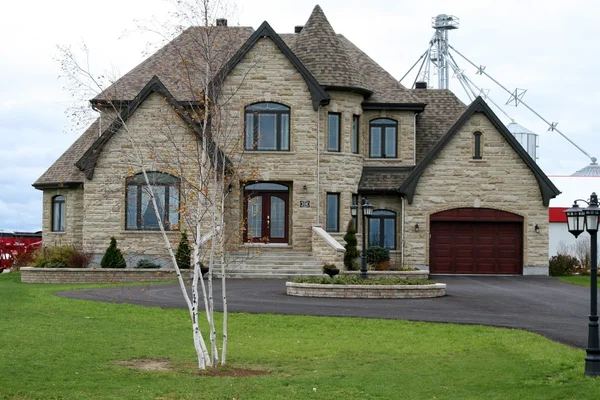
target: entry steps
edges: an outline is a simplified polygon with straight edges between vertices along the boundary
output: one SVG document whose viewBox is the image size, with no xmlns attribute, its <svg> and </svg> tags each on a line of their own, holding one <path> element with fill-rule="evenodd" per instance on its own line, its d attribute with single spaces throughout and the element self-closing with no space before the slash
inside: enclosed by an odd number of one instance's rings
<svg viewBox="0 0 600 400">
<path fill-rule="evenodd" d="M 290 279 L 301 277 L 315 276 L 320 277 L 325 276 L 322 271 L 323 263 L 319 261 L 309 252 L 304 252 L 294 251 L 287 248 L 268 248 L 252 247 L 247 249 L 230 252 L 226 258 L 226 277 L 236 279 Z M 221 277 L 221 265 L 215 263 L 214 270 L 214 277 Z"/>
</svg>

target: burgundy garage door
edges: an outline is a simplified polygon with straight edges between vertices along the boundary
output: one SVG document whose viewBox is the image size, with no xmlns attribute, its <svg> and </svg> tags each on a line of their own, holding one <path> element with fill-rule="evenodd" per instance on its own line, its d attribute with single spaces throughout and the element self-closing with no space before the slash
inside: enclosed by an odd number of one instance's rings
<svg viewBox="0 0 600 400">
<path fill-rule="evenodd" d="M 522 274 L 522 224 L 523 218 L 517 215 L 497 210 L 476 208 L 462 208 L 437 213 L 431 216 L 430 273 L 467 274 Z"/>
</svg>

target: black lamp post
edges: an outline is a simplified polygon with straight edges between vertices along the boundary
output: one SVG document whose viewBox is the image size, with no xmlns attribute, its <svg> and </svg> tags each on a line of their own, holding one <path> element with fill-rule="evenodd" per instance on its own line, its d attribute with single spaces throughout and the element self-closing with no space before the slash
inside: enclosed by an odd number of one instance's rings
<svg viewBox="0 0 600 400">
<path fill-rule="evenodd" d="M 373 211 L 373 205 L 370 204 L 367 199 L 363 198 L 361 202 L 362 216 L 362 243 L 361 260 L 360 277 L 366 280 L 367 276 L 367 268 L 366 245 L 366 218 L 368 218 L 372 215 Z M 356 218 L 358 213 L 359 204 L 352 204 L 351 209 L 351 213 L 352 217 Z"/>
<path fill-rule="evenodd" d="M 598 206 L 598 197 L 595 192 L 591 194 L 589 202 L 582 200 L 575 200 L 573 207 L 564 211 L 567 215 L 568 229 L 576 238 L 582 233 L 584 229 L 590 234 L 591 240 L 591 257 L 590 276 L 591 282 L 590 291 L 591 295 L 590 304 L 590 311 L 588 329 L 588 344 L 586 349 L 585 366 L 585 375 L 590 376 L 600 376 L 600 349 L 599 328 L 597 308 L 597 236 L 600 213 L 600 209 Z M 578 206 L 577 201 L 582 201 L 589 205 L 584 210 Z"/>
</svg>

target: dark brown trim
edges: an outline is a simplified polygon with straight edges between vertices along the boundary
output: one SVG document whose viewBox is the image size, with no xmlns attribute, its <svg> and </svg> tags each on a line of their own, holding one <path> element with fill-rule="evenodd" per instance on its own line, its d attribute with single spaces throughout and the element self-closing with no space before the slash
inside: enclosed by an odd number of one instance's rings
<svg viewBox="0 0 600 400">
<path fill-rule="evenodd" d="M 37 183 L 32 184 L 33 187 L 38 190 L 56 189 L 75 188 L 80 188 L 84 186 L 84 182 L 58 182 L 54 183 L 49 183 L 35 184 Z"/>
<path fill-rule="evenodd" d="M 423 112 L 426 106 L 426 103 L 382 103 L 362 102 L 362 110 L 379 110 L 402 111 L 406 111 Z"/>
<path fill-rule="evenodd" d="M 150 80 L 140 92 L 110 125 L 75 164 L 82 171 L 84 171 L 87 179 L 92 179 L 97 161 L 104 147 L 112 137 L 134 113 L 150 94 L 154 93 L 161 94 L 173 108 L 175 112 L 192 130 L 200 141 L 205 135 L 199 123 L 192 120 L 183 106 L 177 101 L 160 80 L 157 76 L 153 76 Z M 226 169 L 232 165 L 232 163 L 222 150 L 221 151 L 213 140 L 208 140 L 208 149 L 211 161 L 215 158 L 213 156 L 216 151 L 218 155 L 217 169 L 222 170 L 224 165 Z M 210 131 L 205 133 L 210 139 Z"/>
<path fill-rule="evenodd" d="M 481 97 L 477 97 L 452 127 L 437 143 L 434 147 L 403 183 L 398 190 L 407 197 L 409 204 L 412 204 L 415 191 L 418 182 L 422 174 L 430 163 L 446 145 L 450 140 L 476 112 L 483 113 L 530 169 L 534 175 L 538 183 L 543 201 L 544 206 L 549 206 L 550 199 L 555 197 L 561 193 L 518 142 L 489 107 Z"/>
<path fill-rule="evenodd" d="M 261 25 L 229 60 L 216 75 L 213 82 L 222 82 L 225 78 L 233 69 L 247 54 L 261 38 L 269 37 L 295 67 L 305 80 L 312 98 L 313 109 L 317 112 L 319 105 L 324 105 L 329 103 L 329 96 L 315 78 L 292 51 L 265 20 Z M 212 82 L 209 87 L 216 87 Z"/>
</svg>

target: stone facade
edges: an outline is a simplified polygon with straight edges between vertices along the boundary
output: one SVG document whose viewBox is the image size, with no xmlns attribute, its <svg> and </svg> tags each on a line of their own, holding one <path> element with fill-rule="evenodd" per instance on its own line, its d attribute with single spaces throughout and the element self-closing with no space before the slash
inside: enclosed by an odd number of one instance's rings
<svg viewBox="0 0 600 400">
<path fill-rule="evenodd" d="M 43 192 L 43 201 L 42 238 L 44 245 L 52 246 L 59 245 L 69 245 L 80 246 L 83 244 L 82 233 L 84 217 L 84 201 L 83 203 L 84 192 L 83 188 L 62 188 L 60 189 L 48 189 Z M 60 195 L 65 198 L 65 232 L 52 232 L 52 220 L 53 216 L 52 205 L 53 198 Z"/>
<path fill-rule="evenodd" d="M 548 209 L 543 204 L 539 186 L 533 173 L 523 162 L 518 155 L 484 115 L 476 112 L 450 140 L 433 161 L 428 165 L 417 184 L 413 204 L 407 204 L 405 215 L 405 261 L 419 267 L 429 267 L 429 238 L 430 216 L 436 212 L 463 207 L 478 207 L 502 210 L 523 216 L 523 262 L 525 274 L 547 273 L 548 259 Z M 476 130 L 482 132 L 483 156 L 481 160 L 473 160 L 473 134 Z M 533 230 L 536 224 L 541 228 L 539 234 Z M 421 228 L 418 232 L 411 228 L 416 224 Z"/>
</svg>

